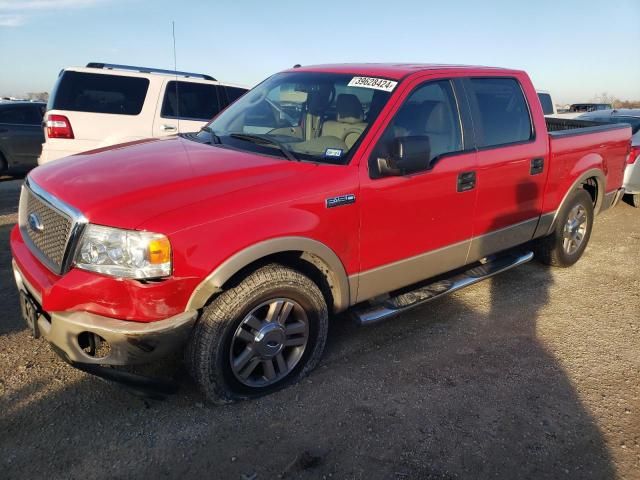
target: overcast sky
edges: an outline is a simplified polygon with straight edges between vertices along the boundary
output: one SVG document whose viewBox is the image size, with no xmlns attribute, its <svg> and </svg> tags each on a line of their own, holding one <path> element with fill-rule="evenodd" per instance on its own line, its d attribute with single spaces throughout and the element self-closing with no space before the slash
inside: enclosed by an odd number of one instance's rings
<svg viewBox="0 0 640 480">
<path fill-rule="evenodd" d="M 251 86 L 271 74 L 295 64 L 347 62 L 421 62 L 475 64 L 519 68 L 528 71 L 538 89 L 549 90 L 557 103 L 587 101 L 604 92 L 622 99 L 640 100 L 640 0 L 540 0 L 529 2 L 515 0 L 395 1 L 358 0 L 287 1 L 99 0 L 0 0 L 0 95 L 17 95 L 35 91 L 50 91 L 61 68 L 94 61 L 173 68 L 171 21 L 176 20 L 178 69 L 210 74 L 219 79 Z"/>
</svg>

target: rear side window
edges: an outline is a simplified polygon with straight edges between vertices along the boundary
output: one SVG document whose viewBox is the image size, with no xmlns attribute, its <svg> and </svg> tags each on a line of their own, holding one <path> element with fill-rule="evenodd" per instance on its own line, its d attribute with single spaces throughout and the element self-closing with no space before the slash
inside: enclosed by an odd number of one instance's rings
<svg viewBox="0 0 640 480">
<path fill-rule="evenodd" d="M 191 120 L 209 121 L 212 118 L 220 111 L 224 93 L 215 85 L 211 85 L 195 83 L 175 81 L 169 81 L 167 85 L 160 115 L 164 118 L 177 118 Z"/>
<path fill-rule="evenodd" d="M 474 99 L 477 106 L 474 125 L 478 136 L 479 147 L 487 147 L 503 145 L 527 141 L 532 138 L 532 128 L 529 110 L 522 90 L 518 82 L 511 78 L 474 78 L 470 80 L 472 101 Z"/>
<path fill-rule="evenodd" d="M 127 115 L 137 115 L 141 112 L 146 96 L 150 80 L 143 78 L 65 71 L 62 75 L 53 93 L 53 100 L 50 104 L 50 108 L 62 110 Z"/>
<path fill-rule="evenodd" d="M 11 105 L 0 109 L 0 123 L 8 124 L 29 125 L 40 125 L 43 117 L 41 108 L 37 105 Z"/>
<path fill-rule="evenodd" d="M 544 115 L 554 114 L 553 104 L 550 95 L 545 93 L 538 93 L 539 100 L 540 100 Z"/>
<path fill-rule="evenodd" d="M 228 104 L 232 103 L 238 98 L 248 91 L 245 89 L 234 87 L 225 87 L 227 94 Z"/>
</svg>

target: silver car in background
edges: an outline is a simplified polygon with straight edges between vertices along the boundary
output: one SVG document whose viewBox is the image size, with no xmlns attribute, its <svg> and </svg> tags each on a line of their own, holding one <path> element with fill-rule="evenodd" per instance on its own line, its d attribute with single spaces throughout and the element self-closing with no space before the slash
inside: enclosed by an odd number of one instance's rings
<svg viewBox="0 0 640 480">
<path fill-rule="evenodd" d="M 628 163 L 626 167 L 623 186 L 626 194 L 630 195 L 631 204 L 636 208 L 640 208 L 640 109 L 612 109 L 589 112 L 582 115 L 576 119 L 609 123 L 627 123 L 631 125 L 632 129 L 631 152 L 628 158 Z"/>
</svg>

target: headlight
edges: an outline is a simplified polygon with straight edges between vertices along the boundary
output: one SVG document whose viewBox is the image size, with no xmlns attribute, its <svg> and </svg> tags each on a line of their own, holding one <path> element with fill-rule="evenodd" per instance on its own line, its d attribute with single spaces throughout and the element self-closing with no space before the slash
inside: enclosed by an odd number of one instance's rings
<svg viewBox="0 0 640 480">
<path fill-rule="evenodd" d="M 89 224 L 84 231 L 80 244 L 76 252 L 75 265 L 79 268 L 116 277 L 140 279 L 163 277 L 171 274 L 171 248 L 168 238 L 163 235 L 148 232 L 124 230 L 115 228 Z"/>
</svg>

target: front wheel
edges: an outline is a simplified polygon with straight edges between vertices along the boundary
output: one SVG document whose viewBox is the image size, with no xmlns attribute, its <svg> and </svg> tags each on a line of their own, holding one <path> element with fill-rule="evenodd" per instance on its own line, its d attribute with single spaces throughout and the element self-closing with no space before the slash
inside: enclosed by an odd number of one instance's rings
<svg viewBox="0 0 640 480">
<path fill-rule="evenodd" d="M 325 300 L 317 285 L 307 277 L 296 271 L 273 263 L 248 275 L 239 285 L 224 292 L 206 307 L 192 334 L 186 353 L 186 359 L 190 372 L 208 399 L 218 405 L 270 393 L 298 380 L 310 372 L 319 362 L 326 340 L 328 328 L 328 314 Z"/>
<path fill-rule="evenodd" d="M 539 240 L 536 246 L 536 257 L 545 264 L 561 267 L 569 267 L 576 263 L 584 252 L 589 241 L 593 225 L 594 211 L 592 200 L 589 194 L 584 190 L 575 190 L 558 214 L 553 232 L 548 236 Z"/>
<path fill-rule="evenodd" d="M 631 195 L 631 205 L 636 208 L 640 208 L 640 193 L 636 193 Z"/>
</svg>

